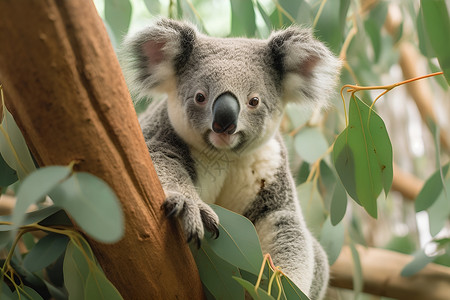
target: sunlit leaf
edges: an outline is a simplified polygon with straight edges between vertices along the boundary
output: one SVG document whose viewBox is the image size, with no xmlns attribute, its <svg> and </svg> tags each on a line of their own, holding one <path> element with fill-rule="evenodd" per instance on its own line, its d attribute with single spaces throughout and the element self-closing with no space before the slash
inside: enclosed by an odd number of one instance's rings
<svg viewBox="0 0 450 300">
<path fill-rule="evenodd" d="M 425 29 L 431 45 L 436 55 L 440 65 L 449 84 L 450 84 L 450 50 L 450 39 L 448 38 L 450 33 L 450 23 L 449 12 L 445 0 L 435 0 L 431 1 L 427 0 L 421 0 L 421 12 Z"/>
<path fill-rule="evenodd" d="M 237 277 L 232 277 L 242 286 L 242 288 L 243 286 L 253 299 L 268 300 L 275 300 L 275 298 L 274 298 L 265 291 L 258 287 L 257 291 L 255 291 L 255 286 L 251 283 L 241 278 Z"/>
<path fill-rule="evenodd" d="M 299 156 L 309 163 L 313 163 L 326 153 L 329 146 L 325 138 L 322 133 L 318 128 L 314 127 L 308 127 L 303 129 L 295 136 L 294 141 L 295 150 Z"/>
<path fill-rule="evenodd" d="M 219 228 L 220 233 L 218 239 L 207 238 L 209 244 L 212 250 L 220 257 L 226 261 L 240 268 L 256 274 L 259 272 L 263 259 L 260 243 L 255 229 L 252 223 L 246 218 L 216 205 L 211 205 L 211 206 L 218 216 L 220 221 Z"/>
<path fill-rule="evenodd" d="M 231 34 L 234 36 L 244 36 L 251 37 L 255 36 L 256 30 L 256 18 L 254 9 L 252 1 L 230 0 L 232 16 L 231 25 Z"/>
<path fill-rule="evenodd" d="M 352 96 L 350 103 L 349 118 L 349 122 L 348 126 L 339 136 L 336 140 L 333 152 L 333 157 L 336 169 L 343 184 L 350 196 L 363 206 L 370 215 L 377 218 L 377 199 L 383 188 L 386 194 L 391 186 L 393 177 L 392 158 L 392 146 L 383 121 L 379 116 L 360 100 L 356 96 Z"/>
<path fill-rule="evenodd" d="M 66 248 L 67 244 L 69 240 L 67 236 L 56 234 L 51 233 L 40 240 L 31 250 L 26 256 L 23 262 L 24 266 L 27 270 L 31 272 L 35 272 L 41 270 L 49 265 L 56 260 L 59 256 L 63 254 Z"/>
<path fill-rule="evenodd" d="M 412 276 L 418 272 L 435 259 L 435 257 L 427 256 L 423 250 L 418 250 L 414 255 L 414 257 L 412 261 L 405 266 L 401 272 L 401 276 L 406 277 Z"/>
<path fill-rule="evenodd" d="M 234 266 L 217 256 L 208 244 L 208 241 L 203 241 L 200 249 L 195 248 L 195 246 L 190 245 L 191 251 L 196 262 L 202 282 L 210 292 L 214 295 L 216 299 L 243 299 L 244 295 L 244 290 L 233 278 L 233 276 L 240 277 L 238 268 Z"/>
<path fill-rule="evenodd" d="M 86 280 L 85 289 L 85 299 L 108 300 L 123 299 L 118 291 L 106 277 L 98 268 L 93 268 L 89 274 Z"/>
<path fill-rule="evenodd" d="M 81 172 L 77 172 L 54 189 L 50 195 L 56 206 L 63 208 L 69 213 L 80 227 L 88 234 L 97 240 L 104 242 L 114 242 L 122 237 L 124 230 L 124 223 L 123 216 L 119 202 L 116 196 L 110 187 L 102 180 L 88 173 Z"/>
<path fill-rule="evenodd" d="M 69 176 L 71 170 L 69 167 L 55 166 L 50 166 L 48 167 L 40 168 L 32 173 L 24 180 L 19 189 L 17 195 L 17 201 L 13 213 L 12 221 L 14 225 L 18 227 L 22 224 L 25 213 L 29 206 L 36 203 L 44 198 L 48 193 Z"/>
<path fill-rule="evenodd" d="M 341 251 L 342 247 L 344 243 L 345 235 L 345 228 L 342 222 L 337 225 L 333 226 L 329 217 L 327 219 L 322 228 L 320 236 L 320 243 L 326 252 L 329 260 L 329 264 L 332 265 L 337 259 Z"/>
<path fill-rule="evenodd" d="M 114 33 L 116 41 L 120 42 L 124 36 L 128 31 L 131 19 L 132 6 L 129 0 L 105 0 L 105 6 L 104 11 L 105 15 L 105 19 Z"/>
</svg>

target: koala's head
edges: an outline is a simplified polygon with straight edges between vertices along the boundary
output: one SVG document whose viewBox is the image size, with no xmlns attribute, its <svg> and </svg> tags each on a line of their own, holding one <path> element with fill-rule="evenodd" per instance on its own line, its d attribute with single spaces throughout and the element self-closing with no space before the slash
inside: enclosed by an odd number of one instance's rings
<svg viewBox="0 0 450 300">
<path fill-rule="evenodd" d="M 192 26 L 186 23 L 165 19 L 161 19 L 154 25 L 126 39 L 121 52 L 121 60 L 130 91 L 140 97 L 146 97 L 155 93 L 167 93 L 169 118 L 176 131 L 187 143 L 201 151 L 206 147 L 239 153 L 250 151 L 257 148 L 271 138 L 278 128 L 285 107 L 288 102 L 303 103 L 318 106 L 325 104 L 334 89 L 340 67 L 340 63 L 322 43 L 314 39 L 309 30 L 292 27 L 274 33 L 266 40 L 238 38 L 215 38 L 206 36 L 200 33 Z"/>
</svg>

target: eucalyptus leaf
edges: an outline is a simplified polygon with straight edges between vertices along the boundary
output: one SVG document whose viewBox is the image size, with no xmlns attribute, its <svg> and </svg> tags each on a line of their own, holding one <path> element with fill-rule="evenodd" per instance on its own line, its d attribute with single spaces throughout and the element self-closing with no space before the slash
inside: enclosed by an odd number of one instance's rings
<svg viewBox="0 0 450 300">
<path fill-rule="evenodd" d="M 32 173 L 24 180 L 19 189 L 17 195 L 17 200 L 12 217 L 12 223 L 17 227 L 21 226 L 25 216 L 25 213 L 29 206 L 36 203 L 44 198 L 48 193 L 69 176 L 71 170 L 69 167 L 55 166 L 50 166 L 48 167 L 40 168 Z"/>
<path fill-rule="evenodd" d="M 256 17 L 252 1 L 230 0 L 232 16 L 231 25 L 231 34 L 234 36 L 239 36 L 254 37 L 256 32 Z"/>
<path fill-rule="evenodd" d="M 335 226 L 344 218 L 347 208 L 347 194 L 341 182 L 337 182 L 336 186 L 335 187 L 333 196 L 331 200 L 330 213 L 331 225 Z"/>
<path fill-rule="evenodd" d="M 428 209 L 439 197 L 444 190 L 443 177 L 446 177 L 449 169 L 450 163 L 448 163 L 440 169 L 434 172 L 426 181 L 424 185 L 415 200 L 415 208 L 416 212 L 422 211 Z"/>
<path fill-rule="evenodd" d="M 281 282 L 283 287 L 283 290 L 287 300 L 293 299 L 308 300 L 310 299 L 286 276 L 282 276 L 281 278 Z"/>
<path fill-rule="evenodd" d="M 423 24 L 432 47 L 436 55 L 448 84 L 450 85 L 450 52 L 448 51 L 450 48 L 450 41 L 449 37 L 450 29 L 450 23 L 449 12 L 445 0 L 435 0 L 431 1 L 427 0 L 421 0 L 421 11 L 423 18 Z"/>
<path fill-rule="evenodd" d="M 401 276 L 405 277 L 409 277 L 417 273 L 418 272 L 435 259 L 435 257 L 429 256 L 427 256 L 423 250 L 418 250 L 414 255 L 412 261 L 405 266 L 401 272 Z"/>
<path fill-rule="evenodd" d="M 61 256 L 64 252 L 66 248 L 69 238 L 66 236 L 58 234 L 51 233 L 39 240 L 39 241 L 24 258 L 23 265 L 27 270 L 31 272 L 35 272 L 41 270 L 49 265 Z"/>
<path fill-rule="evenodd" d="M 327 254 L 330 265 L 334 264 L 338 257 L 344 244 L 345 236 L 345 228 L 343 224 L 344 223 L 340 223 L 335 226 L 332 225 L 330 218 L 327 218 L 322 228 L 320 236 L 320 243 L 324 249 Z"/>
<path fill-rule="evenodd" d="M 441 191 L 438 197 L 434 202 L 427 210 L 429 217 L 429 224 L 430 232 L 432 236 L 436 236 L 445 226 L 450 216 L 450 204 L 448 192 L 450 191 L 450 177 L 447 177 L 444 183 L 444 187 Z"/>
<path fill-rule="evenodd" d="M 104 4 L 105 4 L 104 12 L 106 21 L 112 30 L 114 34 L 116 41 L 120 42 L 124 36 L 128 31 L 131 19 L 132 10 L 132 6 L 129 0 L 105 0 Z"/>
<path fill-rule="evenodd" d="M 320 235 L 322 225 L 326 219 L 325 211 L 322 202 L 323 202 L 315 184 L 312 182 L 305 182 L 297 187 L 297 193 L 298 197 L 302 210 L 304 216 L 309 229 L 316 237 Z"/>
<path fill-rule="evenodd" d="M 243 299 L 244 295 L 244 291 L 240 285 L 233 279 L 233 276 L 240 277 L 238 268 L 234 266 L 217 256 L 208 244 L 208 242 L 203 240 L 201 248 L 197 249 L 191 245 L 189 245 L 199 271 L 200 277 L 203 283 L 209 291 L 217 299 Z"/>
<path fill-rule="evenodd" d="M 0 286 L 0 299 L 10 300 L 14 300 L 19 299 L 18 295 L 13 293 L 5 282 L 6 281 L 1 281 Z"/>
<path fill-rule="evenodd" d="M 255 286 L 251 283 L 241 278 L 237 277 L 233 277 L 241 286 L 245 288 L 245 289 L 250 295 L 253 299 L 266 300 L 275 300 L 275 298 L 270 295 L 265 291 L 258 287 L 257 291 L 255 291 Z"/>
<path fill-rule="evenodd" d="M 119 292 L 100 270 L 97 268 L 93 268 L 89 274 L 86 280 L 85 289 L 85 299 L 108 300 L 123 299 Z"/>
<path fill-rule="evenodd" d="M 43 299 L 35 290 L 30 287 L 26 286 L 24 286 L 20 291 L 18 294 L 18 290 L 17 290 L 13 293 L 19 297 L 19 295 L 20 293 L 20 299 L 39 300 Z"/>
<path fill-rule="evenodd" d="M 153 15 L 157 15 L 160 13 L 161 9 L 160 1 L 158 0 L 144 0 L 144 3 L 149 12 Z"/>
<path fill-rule="evenodd" d="M 3 158 L 0 152 L 0 187 L 3 187 L 8 186 L 12 184 L 18 180 L 17 172 L 8 165 Z"/>
<path fill-rule="evenodd" d="M 383 188 L 386 194 L 392 185 L 393 174 L 392 159 L 392 146 L 383 121 L 380 117 L 359 99 L 353 95 L 350 102 L 349 119 L 348 127 L 339 135 L 335 142 L 333 153 L 333 158 L 336 169 L 343 184 L 349 194 L 357 203 L 362 205 L 371 216 L 377 218 L 377 199 Z"/>
<path fill-rule="evenodd" d="M 263 257 L 258 237 L 255 229 L 252 223 L 247 218 L 216 205 L 211 205 L 211 206 L 218 216 L 220 221 L 219 228 L 219 236 L 217 239 L 207 238 L 208 243 L 212 250 L 220 257 L 231 264 L 258 275 L 263 259 Z"/>
<path fill-rule="evenodd" d="M 121 238 L 124 232 L 124 224 L 123 215 L 117 197 L 109 186 L 102 180 L 88 173 L 81 172 L 77 172 L 64 182 L 53 189 L 50 195 L 56 206 L 58 206 L 66 210 L 83 230 L 97 240 L 107 243 L 115 242 Z"/>
<path fill-rule="evenodd" d="M 24 138 L 13 117 L 3 104 L 3 118 L 0 124 L 0 154 L 8 165 L 17 172 L 18 179 L 23 179 L 30 173 L 36 169 Z"/>
<path fill-rule="evenodd" d="M 326 153 L 329 146 L 325 138 L 322 133 L 318 128 L 314 127 L 306 127 L 299 132 L 295 137 L 294 142 L 295 149 L 298 155 L 302 158 L 309 163 L 313 163 Z"/>
<path fill-rule="evenodd" d="M 54 206 L 49 206 L 26 214 L 24 219 L 21 223 L 24 225 L 28 225 L 33 223 L 37 223 L 41 221 L 55 213 L 61 210 L 61 208 Z M 16 227 L 12 225 L 0 225 L 0 232 L 4 232 L 14 230 Z M 11 222 L 13 216 L 9 215 L 3 215 L 5 216 L 0 216 L 0 221 L 3 222 Z"/>
<path fill-rule="evenodd" d="M 352 255 L 353 265 L 353 290 L 355 297 L 356 300 L 358 296 L 358 295 L 362 293 L 363 287 L 363 275 L 360 257 L 358 252 L 354 244 L 350 242 L 350 247 Z"/>
<path fill-rule="evenodd" d="M 84 293 L 86 281 L 90 271 L 88 263 L 82 251 L 71 241 L 70 241 L 67 246 L 64 259 L 63 268 L 64 280 L 64 284 L 68 292 L 69 296 L 69 300 L 73 300 L 84 299 Z"/>
</svg>

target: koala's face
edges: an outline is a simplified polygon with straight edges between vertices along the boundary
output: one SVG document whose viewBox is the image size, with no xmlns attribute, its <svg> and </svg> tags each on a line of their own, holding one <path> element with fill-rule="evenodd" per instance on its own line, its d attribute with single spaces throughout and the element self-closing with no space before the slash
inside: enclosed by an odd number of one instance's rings
<svg viewBox="0 0 450 300">
<path fill-rule="evenodd" d="M 211 38 L 198 33 L 193 27 L 184 23 L 163 19 L 153 26 L 127 39 L 123 50 L 125 73 L 130 90 L 142 96 L 147 96 L 155 91 L 168 93 L 168 107 L 170 120 L 176 131 L 187 143 L 201 151 L 205 147 L 239 153 L 250 152 L 266 142 L 277 131 L 285 105 L 290 101 L 319 104 L 325 102 L 334 87 L 340 64 L 324 45 L 312 38 L 310 32 L 293 27 L 273 34 L 268 40 L 242 39 L 231 38 L 227 39 Z"/>
</svg>

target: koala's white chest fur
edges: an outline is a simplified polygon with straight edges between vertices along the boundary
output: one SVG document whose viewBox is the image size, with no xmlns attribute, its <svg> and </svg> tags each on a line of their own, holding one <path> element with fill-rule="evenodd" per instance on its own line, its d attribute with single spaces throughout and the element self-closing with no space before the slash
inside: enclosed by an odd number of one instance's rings
<svg viewBox="0 0 450 300">
<path fill-rule="evenodd" d="M 275 175 L 282 162 L 280 144 L 274 137 L 263 146 L 250 154 L 243 156 L 235 156 L 231 157 L 224 152 L 216 153 L 199 152 L 195 151 L 192 152 L 194 159 L 196 163 L 197 179 L 196 185 L 201 199 L 205 202 L 210 204 L 214 203 L 241 214 L 245 208 L 255 197 L 260 190 L 265 186 L 272 183 L 275 179 Z"/>
</svg>

